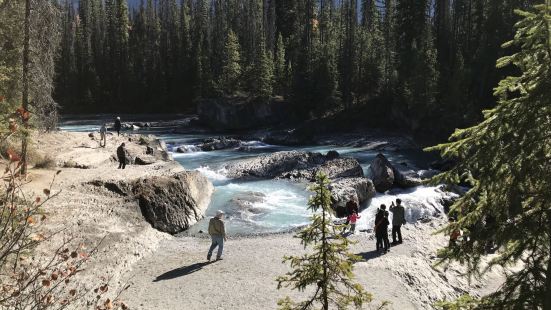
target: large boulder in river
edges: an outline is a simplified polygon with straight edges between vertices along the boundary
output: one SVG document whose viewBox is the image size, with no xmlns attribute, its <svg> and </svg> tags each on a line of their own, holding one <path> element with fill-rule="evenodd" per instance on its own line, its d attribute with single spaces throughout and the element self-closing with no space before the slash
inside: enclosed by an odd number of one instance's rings
<svg viewBox="0 0 551 310">
<path fill-rule="evenodd" d="M 392 188 L 394 183 L 394 170 L 391 164 L 384 155 L 378 154 L 373 161 L 370 166 L 370 172 L 375 188 L 379 192 L 384 192 Z"/>
<path fill-rule="evenodd" d="M 360 203 L 360 204 L 370 199 L 375 196 L 375 188 L 373 183 L 370 179 L 363 177 L 357 177 L 353 178 L 348 178 L 340 179 L 330 184 L 330 188 L 333 202 L 335 207 L 344 207 L 348 201 L 354 200 Z"/>
<path fill-rule="evenodd" d="M 303 179 L 313 181 L 317 171 L 323 172 L 330 178 L 363 177 L 363 171 L 360 165 L 356 159 L 336 156 L 333 152 L 329 158 L 319 153 L 296 151 L 286 151 L 284 152 L 278 152 L 268 155 L 261 156 L 232 163 L 225 166 L 227 176 L 232 178 L 241 179 L 251 178 L 278 179 Z"/>
<path fill-rule="evenodd" d="M 222 138 L 215 138 L 207 139 L 198 147 L 203 151 L 210 151 L 228 149 L 232 149 L 237 148 L 241 146 L 241 141 L 236 139 L 230 138 L 220 137 Z"/>
<path fill-rule="evenodd" d="M 390 189 L 394 186 L 405 188 L 417 186 L 421 184 L 421 181 L 416 173 L 410 170 L 406 171 L 402 171 L 393 166 L 384 155 L 379 153 L 370 165 L 370 174 L 376 189 L 379 192 L 384 192 Z"/>
<path fill-rule="evenodd" d="M 143 215 L 148 222 L 155 228 L 161 231 L 173 234 L 181 232 L 187 229 L 192 225 L 204 217 L 204 213 L 208 206 L 212 194 L 214 190 L 213 185 L 209 182 L 207 178 L 197 171 L 188 171 L 169 176 L 158 176 L 142 178 L 138 180 L 133 184 L 132 193 L 137 200 Z"/>
</svg>

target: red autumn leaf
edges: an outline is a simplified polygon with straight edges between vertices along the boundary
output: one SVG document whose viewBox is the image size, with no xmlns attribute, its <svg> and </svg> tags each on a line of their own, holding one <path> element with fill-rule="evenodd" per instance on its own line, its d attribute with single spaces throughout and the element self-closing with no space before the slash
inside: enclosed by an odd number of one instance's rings
<svg viewBox="0 0 551 310">
<path fill-rule="evenodd" d="M 7 152 L 9 160 L 13 162 L 20 161 L 21 159 L 17 153 L 12 149 L 11 148 L 7 150 Z"/>
<path fill-rule="evenodd" d="M 49 287 L 51 283 L 49 280 L 46 279 L 42 281 L 42 285 L 46 287 Z"/>
<path fill-rule="evenodd" d="M 24 111 L 22 115 L 21 116 L 22 120 L 26 122 L 27 121 L 30 119 L 30 113 L 28 111 Z"/>
<path fill-rule="evenodd" d="M 36 197 L 35 201 L 37 204 L 40 203 L 41 199 L 40 197 Z"/>
<path fill-rule="evenodd" d="M 55 272 L 53 272 L 51 276 L 51 278 L 53 281 L 57 281 L 58 277 L 58 274 Z"/>
<path fill-rule="evenodd" d="M 26 220 L 28 224 L 34 224 L 35 222 L 35 221 L 32 217 L 28 217 Z"/>
<path fill-rule="evenodd" d="M 22 107 L 20 107 L 16 110 L 16 114 L 20 115 L 21 117 L 25 111 L 26 110 Z"/>
<path fill-rule="evenodd" d="M 50 196 L 51 193 L 49 189 L 44 189 L 43 192 L 46 196 Z"/>
<path fill-rule="evenodd" d="M 0 96 L 0 102 L 2 102 L 6 99 L 5 98 L 4 96 Z"/>
</svg>

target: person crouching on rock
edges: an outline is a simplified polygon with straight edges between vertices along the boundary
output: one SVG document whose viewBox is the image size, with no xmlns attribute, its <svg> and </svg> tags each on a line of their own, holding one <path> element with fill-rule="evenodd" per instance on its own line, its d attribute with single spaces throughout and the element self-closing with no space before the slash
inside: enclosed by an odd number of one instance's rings
<svg viewBox="0 0 551 310">
<path fill-rule="evenodd" d="M 223 220 L 224 212 L 219 209 L 216 213 L 215 217 L 211 218 L 209 222 L 208 232 L 211 237 L 212 242 L 207 255 L 207 260 L 210 261 L 212 256 L 212 253 L 216 247 L 218 247 L 217 256 L 216 260 L 222 260 L 222 255 L 224 243 L 226 240 L 225 226 Z"/>
<path fill-rule="evenodd" d="M 125 143 L 122 143 L 117 149 L 117 155 L 119 162 L 118 170 L 119 169 L 125 169 L 126 163 L 126 156 Z"/>
</svg>

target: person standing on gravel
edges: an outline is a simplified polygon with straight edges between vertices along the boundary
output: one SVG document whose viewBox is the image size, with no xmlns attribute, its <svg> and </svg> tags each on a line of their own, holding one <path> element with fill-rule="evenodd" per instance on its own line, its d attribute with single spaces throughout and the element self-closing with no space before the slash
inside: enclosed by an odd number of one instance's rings
<svg viewBox="0 0 551 310">
<path fill-rule="evenodd" d="M 120 117 L 117 116 L 115 120 L 114 127 L 114 128 L 117 132 L 117 135 L 120 136 L 120 133 L 122 126 Z"/>
<path fill-rule="evenodd" d="M 374 229 L 376 236 L 376 249 L 378 253 L 381 249 L 384 253 L 388 252 L 390 247 L 388 237 L 388 227 L 389 223 L 388 218 L 388 211 L 386 211 L 386 205 L 382 204 L 378 210 L 375 219 L 375 225 Z"/>
<path fill-rule="evenodd" d="M 106 136 L 107 130 L 105 122 L 101 127 L 100 130 L 100 147 L 106 147 Z M 103 146 L 102 144 L 103 142 Z"/>
<path fill-rule="evenodd" d="M 396 206 L 393 201 L 390 207 L 390 212 L 394 213 L 393 214 L 392 225 L 393 225 L 392 232 L 392 238 L 393 240 L 392 245 L 402 244 L 401 226 L 406 223 L 405 216 L 405 210 L 401 203 L 401 199 L 396 199 Z"/>
<path fill-rule="evenodd" d="M 126 163 L 126 154 L 125 143 L 122 143 L 117 149 L 117 156 L 119 161 L 119 165 L 118 169 L 125 169 Z"/>
<path fill-rule="evenodd" d="M 211 237 L 212 242 L 207 255 L 207 260 L 210 261 L 212 256 L 212 254 L 215 248 L 218 247 L 217 256 L 216 260 L 222 260 L 222 255 L 223 251 L 224 241 L 226 241 L 226 235 L 224 221 L 223 223 L 224 212 L 219 209 L 216 213 L 215 217 L 211 218 L 209 222 L 208 232 Z"/>
</svg>

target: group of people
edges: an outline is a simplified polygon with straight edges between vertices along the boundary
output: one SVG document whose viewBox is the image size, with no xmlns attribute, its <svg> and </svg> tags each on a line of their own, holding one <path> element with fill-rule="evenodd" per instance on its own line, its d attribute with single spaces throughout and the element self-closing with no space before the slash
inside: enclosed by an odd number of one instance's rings
<svg viewBox="0 0 551 310">
<path fill-rule="evenodd" d="M 117 149 L 117 157 L 119 164 L 118 169 L 125 169 L 127 161 L 126 154 L 125 143 L 121 143 L 121 144 Z M 107 130 L 107 124 L 103 123 L 100 129 L 100 147 L 106 147 L 107 139 L 106 140 Z M 117 136 L 119 136 L 122 128 L 121 118 L 117 116 L 114 122 L 114 129 L 117 133 Z"/>
<path fill-rule="evenodd" d="M 396 205 L 393 201 L 388 212 L 384 203 L 378 208 L 375 220 L 375 224 L 376 246 L 377 252 L 385 253 L 389 251 L 391 245 L 397 245 L 403 243 L 401 230 L 401 226 L 406 223 L 405 216 L 405 210 L 400 199 L 396 199 Z M 207 254 L 207 260 L 211 261 L 214 250 L 218 248 L 216 256 L 216 261 L 221 260 L 226 236 L 225 225 L 223 220 L 225 213 L 219 209 L 215 216 L 210 219 L 208 228 L 208 232 L 211 237 L 211 245 Z M 357 202 L 353 201 L 349 201 L 346 205 L 347 220 L 344 226 L 343 233 L 348 229 L 351 234 L 355 233 L 357 220 L 361 218 L 359 214 L 359 206 Z M 393 213 L 392 224 L 392 234 L 393 242 L 389 243 L 388 228 L 390 224 L 388 219 L 389 211 Z"/>
<path fill-rule="evenodd" d="M 401 203 L 401 199 L 396 199 L 396 205 L 393 201 L 388 212 L 386 209 L 386 205 L 382 204 L 378 210 L 375 219 L 375 225 L 374 229 L 376 237 L 376 248 L 377 252 L 387 253 L 390 249 L 390 245 L 397 245 L 403 242 L 401 230 L 401 226 L 406 223 L 405 216 L 405 210 Z M 389 211 L 393 213 L 392 222 L 392 243 L 389 242 L 388 229 L 390 223 L 388 219 Z"/>
<path fill-rule="evenodd" d="M 385 204 L 383 204 L 378 208 L 375 219 L 375 224 L 374 228 L 376 239 L 376 248 L 377 252 L 385 253 L 389 251 L 391 245 L 397 245 L 403 242 L 401 230 L 401 226 L 406 223 L 405 216 L 405 210 L 402 204 L 402 202 L 400 198 L 396 199 L 396 205 L 393 201 L 388 212 Z M 347 219 L 343 233 L 346 233 L 347 228 L 349 227 L 349 233 L 354 235 L 356 226 L 357 220 L 361 218 L 359 214 L 359 207 L 357 202 L 353 201 L 348 201 L 345 207 L 347 215 Z M 388 226 L 391 224 L 388 218 L 389 216 L 389 211 L 393 214 L 392 221 L 392 243 L 390 243 L 388 233 Z"/>
</svg>

